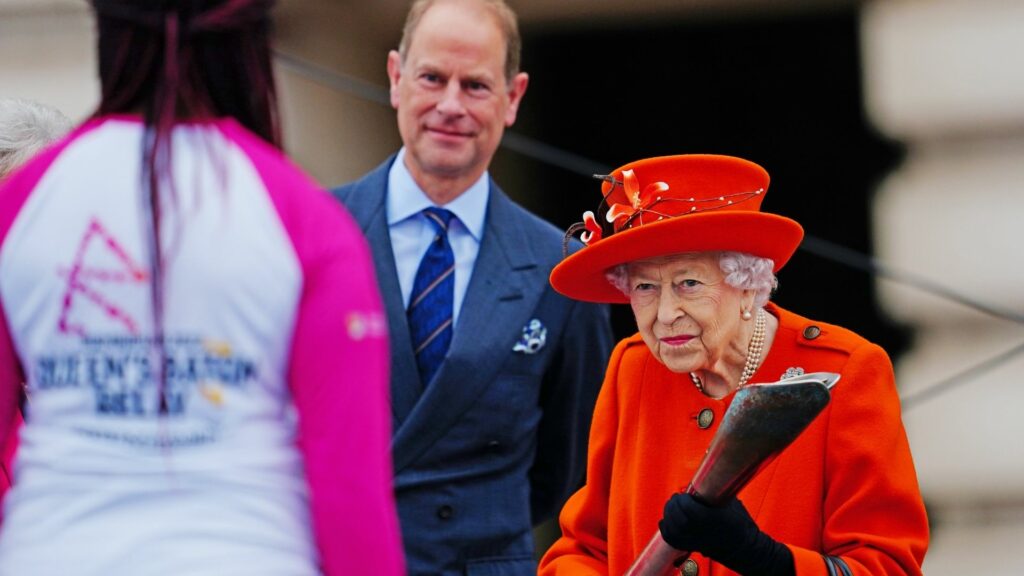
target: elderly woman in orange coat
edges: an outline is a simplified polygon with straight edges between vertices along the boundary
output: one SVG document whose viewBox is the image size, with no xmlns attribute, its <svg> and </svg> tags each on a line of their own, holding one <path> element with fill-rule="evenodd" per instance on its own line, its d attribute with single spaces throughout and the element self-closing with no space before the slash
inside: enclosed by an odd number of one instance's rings
<svg viewBox="0 0 1024 576">
<path fill-rule="evenodd" d="M 900 413 L 891 362 L 882 348 L 841 327 L 807 319 L 767 302 L 776 285 L 775 274 L 789 259 L 804 234 L 795 220 L 759 211 L 769 180 L 761 166 L 733 157 L 693 155 L 645 159 L 619 168 L 607 178 L 603 189 L 612 233 L 605 238 L 592 213 L 585 214 L 584 248 L 566 259 L 550 275 L 555 290 L 582 301 L 631 304 L 640 333 L 619 343 L 611 359 L 592 423 L 586 485 L 567 502 L 560 516 L 562 535 L 541 560 L 541 576 L 623 575 L 656 531 L 674 548 L 695 552 L 679 567 L 682 575 L 918 575 L 928 542 L 928 523 Z M 790 446 L 723 507 L 710 507 L 682 491 L 687 487 L 736 391 L 748 383 L 774 381 L 806 371 L 841 373 L 830 404 Z"/>
</svg>

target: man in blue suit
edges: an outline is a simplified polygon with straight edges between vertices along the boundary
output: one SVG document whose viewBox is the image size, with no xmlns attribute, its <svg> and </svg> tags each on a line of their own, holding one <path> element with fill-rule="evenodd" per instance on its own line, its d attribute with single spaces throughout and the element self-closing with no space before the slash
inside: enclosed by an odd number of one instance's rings
<svg viewBox="0 0 1024 576">
<path fill-rule="evenodd" d="M 513 203 L 489 177 L 487 170 L 505 127 L 513 124 L 529 78 L 519 70 L 519 38 L 515 16 L 502 0 L 418 0 L 410 9 L 399 50 L 390 52 L 386 66 L 404 148 L 364 178 L 333 191 L 362 226 L 372 246 L 378 277 L 388 310 L 392 358 L 393 452 L 396 492 L 410 575 L 535 575 L 532 527 L 554 515 L 582 479 L 591 412 L 613 342 L 606 307 L 569 301 L 551 290 L 547 277 L 562 255 L 562 232 Z"/>
</svg>

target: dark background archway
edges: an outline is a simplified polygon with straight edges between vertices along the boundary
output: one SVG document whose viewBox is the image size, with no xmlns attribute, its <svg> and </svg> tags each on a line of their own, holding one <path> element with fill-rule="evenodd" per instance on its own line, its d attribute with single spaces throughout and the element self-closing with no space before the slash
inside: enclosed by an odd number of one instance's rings
<svg viewBox="0 0 1024 576">
<path fill-rule="evenodd" d="M 632 24 L 624 22 L 567 29 L 524 29 L 524 68 L 532 77 L 515 131 L 612 167 L 647 156 L 686 153 L 720 153 L 744 157 L 765 166 L 773 179 L 763 208 L 795 218 L 805 227 L 806 233 L 864 253 L 871 253 L 869 202 L 875 183 L 900 160 L 901 148 L 877 135 L 865 118 L 861 85 L 858 12 L 854 8 L 815 13 Z M 872 278 L 860 271 L 799 251 L 781 273 L 776 302 L 804 316 L 849 327 L 897 355 L 908 345 L 908 333 L 879 315 Z M 563 228 L 580 219 L 584 210 L 597 208 L 599 183 L 585 176 L 523 158 L 519 153 L 502 149 L 495 161 L 493 173 L 521 203 Z M 622 305 L 613 312 L 617 335 L 624 336 L 636 331 L 630 311 Z"/>
</svg>

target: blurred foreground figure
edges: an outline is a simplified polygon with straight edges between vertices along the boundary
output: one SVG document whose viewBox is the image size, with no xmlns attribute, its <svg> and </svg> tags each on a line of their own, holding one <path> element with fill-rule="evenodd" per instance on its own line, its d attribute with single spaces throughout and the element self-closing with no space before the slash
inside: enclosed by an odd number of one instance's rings
<svg viewBox="0 0 1024 576">
<path fill-rule="evenodd" d="M 288 163 L 281 153 L 268 45 L 270 2 L 254 0 L 187 0 L 152 2 L 95 0 L 102 97 L 96 116 L 13 175 L 0 189 L 0 438 L 8 438 L 22 381 L 27 382 L 27 410 L 0 532 L 0 574 L 67 575 L 153 574 L 394 575 L 403 572 L 388 453 L 387 334 L 368 250 L 358 229 L 330 197 Z"/>
</svg>

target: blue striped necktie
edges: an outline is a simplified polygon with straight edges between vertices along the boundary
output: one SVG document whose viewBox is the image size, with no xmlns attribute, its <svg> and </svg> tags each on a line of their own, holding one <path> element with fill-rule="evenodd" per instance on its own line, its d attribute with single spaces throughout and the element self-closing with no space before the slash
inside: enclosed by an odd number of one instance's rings
<svg viewBox="0 0 1024 576">
<path fill-rule="evenodd" d="M 421 380 L 424 386 L 428 386 L 445 357 L 452 339 L 453 329 L 454 283 L 454 256 L 447 234 L 448 226 L 454 216 L 451 212 L 442 208 L 430 207 L 422 212 L 437 232 L 421 261 L 415 279 L 407 313 L 411 336 Z"/>
</svg>

